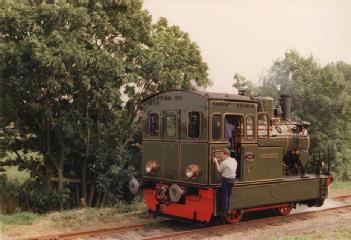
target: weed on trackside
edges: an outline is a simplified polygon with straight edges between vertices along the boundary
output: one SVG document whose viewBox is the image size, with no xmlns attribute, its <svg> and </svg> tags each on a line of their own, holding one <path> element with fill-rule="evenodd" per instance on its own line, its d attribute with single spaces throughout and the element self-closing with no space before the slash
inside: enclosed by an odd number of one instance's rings
<svg viewBox="0 0 351 240">
<path fill-rule="evenodd" d="M 8 214 L 4 214 L 0 213 L 0 220 L 3 224 L 12 225 L 31 225 L 40 215 L 35 213 L 25 212 L 20 212 L 18 213 Z"/>
<path fill-rule="evenodd" d="M 334 181 L 331 185 L 331 191 L 336 190 L 351 190 L 351 181 Z"/>
</svg>

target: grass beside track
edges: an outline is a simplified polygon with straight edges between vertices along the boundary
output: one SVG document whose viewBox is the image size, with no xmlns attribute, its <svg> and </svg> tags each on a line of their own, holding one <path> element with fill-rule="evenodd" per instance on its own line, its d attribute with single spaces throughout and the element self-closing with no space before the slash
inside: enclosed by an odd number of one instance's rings
<svg viewBox="0 0 351 240">
<path fill-rule="evenodd" d="M 8 214 L 1 214 L 0 212 L 0 220 L 3 224 L 12 225 L 31 225 L 39 216 L 39 214 L 28 212 L 18 212 L 20 213 Z"/>
<path fill-rule="evenodd" d="M 336 181 L 331 184 L 331 191 L 340 190 L 351 190 L 351 181 Z"/>
<path fill-rule="evenodd" d="M 117 216 L 135 212 L 142 212 L 147 210 L 144 203 L 138 201 L 131 204 L 123 203 L 118 204 L 115 208 L 90 208 L 78 209 L 66 210 L 59 212 L 55 212 L 44 214 L 39 214 L 28 212 L 21 212 L 10 214 L 4 214 L 0 213 L 0 220 L 3 224 L 8 225 L 29 225 L 34 223 L 34 221 L 39 222 L 44 219 L 51 221 L 58 227 L 61 225 L 66 226 L 79 226 L 88 222 L 107 222 L 112 221 Z"/>
<path fill-rule="evenodd" d="M 351 181 L 333 181 L 330 187 L 330 191 L 329 196 L 330 198 L 342 195 L 347 195 L 351 194 Z"/>
<path fill-rule="evenodd" d="M 113 208 L 87 208 L 61 211 L 44 214 L 23 213 L 25 212 L 6 215 L 0 215 L 2 224 L 2 228 L 5 239 L 18 239 L 33 236 L 61 232 L 76 231 L 84 229 L 88 229 L 105 228 L 111 226 L 121 226 L 144 223 L 153 221 L 155 220 L 142 213 L 147 211 L 143 202 L 135 202 L 130 205 L 123 203 Z M 128 214 L 132 212 L 142 212 L 139 214 Z"/>
</svg>

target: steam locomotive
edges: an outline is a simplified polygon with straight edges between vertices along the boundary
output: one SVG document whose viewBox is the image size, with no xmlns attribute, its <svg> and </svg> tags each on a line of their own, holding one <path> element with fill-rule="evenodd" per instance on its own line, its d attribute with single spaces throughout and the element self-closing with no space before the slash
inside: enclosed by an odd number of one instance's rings
<svg viewBox="0 0 351 240">
<path fill-rule="evenodd" d="M 298 204 L 305 204 L 309 206 L 321 206 L 328 195 L 328 188 L 333 178 L 328 174 L 322 175 L 320 169 L 311 175 L 306 172 L 306 167 L 310 159 L 309 149 L 310 139 L 307 129 L 310 124 L 302 121 L 294 122 L 290 120 L 291 97 L 282 95 L 278 104 L 274 107 L 272 98 L 247 96 L 242 92 L 237 95 L 233 94 L 203 92 L 199 91 L 168 91 L 155 94 L 143 100 L 142 177 L 141 182 L 133 178 L 129 185 L 131 192 L 135 194 L 142 189 L 148 209 L 156 215 L 162 215 L 202 222 L 208 222 L 219 214 L 219 191 L 221 177 L 212 161 L 225 147 L 231 150 L 231 157 L 235 157 L 238 163 L 236 178 L 231 201 L 231 215 L 222 217 L 227 223 L 239 222 L 245 212 L 274 209 L 281 215 L 286 215 Z M 227 123 L 233 124 L 239 130 L 230 137 L 226 136 L 224 128 Z"/>
</svg>

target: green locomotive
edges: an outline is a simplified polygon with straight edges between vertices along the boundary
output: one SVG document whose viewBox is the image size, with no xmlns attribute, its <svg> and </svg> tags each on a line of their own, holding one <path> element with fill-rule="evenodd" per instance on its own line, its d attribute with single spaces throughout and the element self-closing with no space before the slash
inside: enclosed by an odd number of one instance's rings
<svg viewBox="0 0 351 240">
<path fill-rule="evenodd" d="M 321 206 L 328 193 L 328 187 L 332 180 L 330 176 L 317 173 L 313 174 L 305 174 L 305 169 L 310 157 L 309 152 L 310 139 L 307 130 L 309 124 L 305 122 L 291 122 L 290 117 L 290 104 L 291 100 L 289 96 L 282 96 L 279 104 L 274 109 L 272 97 L 250 97 L 243 94 L 238 95 L 195 91 L 167 91 L 146 98 L 143 103 L 142 179 L 142 187 L 134 178 L 130 183 L 130 190 L 135 193 L 143 187 L 144 196 L 148 209 L 154 213 L 183 218 L 195 221 L 209 222 L 211 218 L 218 215 L 218 195 L 220 184 L 220 175 L 216 170 L 212 160 L 224 147 L 230 149 L 232 157 L 235 157 L 238 163 L 237 176 L 231 202 L 232 214 L 224 219 L 230 223 L 239 221 L 242 215 L 246 212 L 267 209 L 276 209 L 280 215 L 287 215 L 296 204 L 305 204 L 309 206 Z M 232 124 L 238 130 L 230 137 L 225 131 L 225 124 Z"/>
</svg>

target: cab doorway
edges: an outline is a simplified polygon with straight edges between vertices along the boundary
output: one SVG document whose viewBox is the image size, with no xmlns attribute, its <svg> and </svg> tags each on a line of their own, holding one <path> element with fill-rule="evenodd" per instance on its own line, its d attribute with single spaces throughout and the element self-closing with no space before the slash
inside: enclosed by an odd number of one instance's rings
<svg viewBox="0 0 351 240">
<path fill-rule="evenodd" d="M 238 164 L 237 169 L 236 178 L 240 178 L 241 170 L 241 145 L 243 137 L 244 131 L 243 126 L 244 128 L 244 120 L 242 115 L 227 114 L 225 115 L 224 124 L 224 135 L 225 139 L 228 143 L 228 147 L 231 153 L 231 157 L 235 158 L 236 159 Z"/>
</svg>

